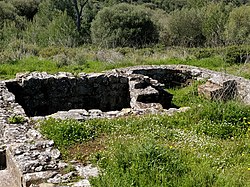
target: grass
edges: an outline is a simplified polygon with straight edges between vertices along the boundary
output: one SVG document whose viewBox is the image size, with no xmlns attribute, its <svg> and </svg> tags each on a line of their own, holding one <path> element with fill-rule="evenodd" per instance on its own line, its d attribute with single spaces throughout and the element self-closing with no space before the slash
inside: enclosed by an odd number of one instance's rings
<svg viewBox="0 0 250 187">
<path fill-rule="evenodd" d="M 35 72 L 33 71 L 53 73 L 62 72 L 62 71 L 75 73 L 84 72 L 94 72 L 99 70 L 100 72 L 103 68 L 101 62 L 89 62 L 83 65 L 73 65 L 75 64 L 69 65 L 59 65 L 55 62 L 50 60 L 42 59 L 37 58 L 39 57 L 29 57 L 24 59 L 11 62 L 12 63 L 4 63 L 0 64 L 0 79 L 10 79 L 15 77 L 16 73 Z"/>
<path fill-rule="evenodd" d="M 196 83 L 188 87 L 169 90 L 171 93 L 175 93 L 174 103 L 180 106 L 191 106 L 191 109 L 185 113 L 180 113 L 173 116 L 162 115 L 134 116 L 124 118 L 91 120 L 82 122 L 70 121 L 63 121 L 50 119 L 41 123 L 40 129 L 48 138 L 53 139 L 62 152 L 64 159 L 68 160 L 75 159 L 82 162 L 97 164 L 101 169 L 101 174 L 96 178 L 91 179 L 92 186 L 120 186 L 124 187 L 131 186 L 188 186 L 250 186 L 250 107 L 236 101 L 223 102 L 209 101 L 197 95 L 197 86 L 201 83 Z M 87 127 L 91 129 L 84 132 L 81 130 Z M 87 155 L 85 150 L 90 150 Z M 64 130 L 68 128 L 72 130 Z M 82 139 L 79 137 L 86 137 Z"/>
<path fill-rule="evenodd" d="M 16 116 L 12 116 L 7 119 L 8 123 L 13 124 L 22 124 L 27 121 L 23 116 L 14 115 Z"/>
<path fill-rule="evenodd" d="M 164 52 L 158 53 L 154 56 L 146 54 L 148 53 L 140 55 L 141 51 L 137 51 L 136 55 L 131 52 L 125 55 L 123 59 L 116 59 L 116 61 L 111 61 L 108 59 L 98 59 L 97 54 L 93 54 L 89 52 L 85 52 L 88 54 L 78 59 L 74 59 L 74 55 L 71 54 L 71 58 L 67 57 L 64 55 L 58 59 L 54 57 L 47 56 L 43 57 L 35 56 L 30 56 L 24 57 L 19 60 L 14 60 L 4 63 L 0 63 L 0 79 L 10 79 L 15 77 L 16 73 L 31 72 L 36 71 L 40 72 L 45 71 L 49 73 L 56 73 L 62 71 L 71 72 L 74 74 L 81 72 L 100 72 L 117 68 L 140 65 L 153 65 L 182 64 L 196 66 L 210 69 L 212 70 L 221 71 L 237 75 L 240 75 L 249 78 L 250 76 L 250 64 L 235 64 L 233 65 L 224 61 L 222 56 L 217 56 L 211 57 L 209 58 L 197 59 L 191 56 L 183 58 L 181 57 L 174 57 L 176 56 L 169 53 L 167 57 L 163 56 Z"/>
</svg>

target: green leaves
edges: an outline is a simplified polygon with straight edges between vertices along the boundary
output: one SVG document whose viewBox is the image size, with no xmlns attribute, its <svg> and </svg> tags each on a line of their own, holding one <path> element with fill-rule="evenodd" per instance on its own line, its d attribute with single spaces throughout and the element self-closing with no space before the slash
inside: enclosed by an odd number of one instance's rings
<svg viewBox="0 0 250 187">
<path fill-rule="evenodd" d="M 92 38 L 93 43 L 107 47 L 142 47 L 147 45 L 152 44 L 158 41 L 158 32 L 156 27 L 152 21 L 149 14 L 142 6 L 137 6 L 124 3 L 120 3 L 122 4 L 115 5 L 111 7 L 107 7 L 101 10 L 97 15 L 91 26 Z"/>
<path fill-rule="evenodd" d="M 250 40 L 250 6 L 243 6 L 233 9 L 229 16 L 228 22 L 226 26 L 226 30 L 225 32 L 228 42 L 238 44 L 249 44 Z"/>
</svg>

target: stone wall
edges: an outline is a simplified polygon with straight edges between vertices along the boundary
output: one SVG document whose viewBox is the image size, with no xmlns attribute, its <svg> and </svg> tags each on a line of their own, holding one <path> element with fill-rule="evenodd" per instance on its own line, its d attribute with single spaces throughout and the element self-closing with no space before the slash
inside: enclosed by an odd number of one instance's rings
<svg viewBox="0 0 250 187">
<path fill-rule="evenodd" d="M 42 116 L 51 114 L 59 111 L 63 111 L 73 109 L 99 109 L 103 111 L 121 110 L 123 108 L 130 108 L 130 100 L 128 78 L 117 75 L 93 74 L 86 75 L 82 74 L 77 77 L 72 76 L 71 74 L 61 73 L 57 75 L 51 75 L 44 73 L 32 73 L 16 80 L 7 82 L 6 83 L 8 90 L 15 94 L 17 103 L 21 104 L 28 116 Z"/>
<path fill-rule="evenodd" d="M 6 85 L 9 91 L 13 93 L 17 102 L 23 107 L 28 116 L 46 116 L 61 111 L 67 111 L 73 109 L 86 109 L 84 110 L 98 109 L 105 112 L 110 111 L 121 110 L 124 108 L 129 108 L 138 109 L 151 108 L 154 106 L 159 109 L 170 108 L 171 105 L 172 95 L 168 93 L 164 90 L 164 86 L 160 84 L 155 80 L 143 75 L 133 74 L 109 73 L 81 74 L 77 76 L 67 73 L 60 73 L 55 75 L 51 75 L 46 73 L 33 73 L 29 74 L 18 75 L 15 80 L 6 81 Z"/>
<path fill-rule="evenodd" d="M 132 70 L 132 74 L 141 74 L 149 77 L 160 82 L 160 83 L 164 84 L 166 88 L 171 88 L 185 85 L 189 79 L 193 79 L 192 78 L 191 72 L 187 71 L 182 71 L 177 69 L 159 68 L 151 67 L 153 68 L 142 68 L 134 69 Z"/>
<path fill-rule="evenodd" d="M 246 104 L 250 104 L 250 80 L 240 77 L 232 75 L 222 72 L 218 72 L 202 68 L 192 66 L 184 65 L 161 65 L 159 66 L 154 65 L 150 66 L 141 66 L 125 68 L 119 69 L 115 71 L 127 72 L 127 74 L 136 73 L 141 73 L 150 77 L 156 79 L 160 82 L 164 83 L 166 87 L 172 87 L 178 85 L 184 86 L 188 84 L 193 80 L 203 80 L 213 84 L 213 87 L 208 88 L 211 84 L 200 89 L 200 94 L 205 93 L 205 95 L 214 95 L 214 88 L 217 87 L 216 96 L 215 98 L 221 98 L 224 100 L 225 96 L 230 99 L 235 98 L 239 99 Z M 229 82 L 233 82 L 233 84 L 229 84 L 229 88 L 227 84 Z M 227 95 L 232 92 L 232 95 Z M 217 94 L 222 93 L 222 96 Z M 165 72 L 166 74 L 162 73 Z"/>
</svg>

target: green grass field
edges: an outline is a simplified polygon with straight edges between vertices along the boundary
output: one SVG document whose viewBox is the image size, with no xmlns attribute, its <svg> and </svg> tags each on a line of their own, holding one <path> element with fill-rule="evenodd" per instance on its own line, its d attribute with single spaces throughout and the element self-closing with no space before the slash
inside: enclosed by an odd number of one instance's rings
<svg viewBox="0 0 250 187">
<path fill-rule="evenodd" d="M 224 102 L 212 102 L 197 95 L 197 87 L 198 83 L 185 88 L 169 90 L 174 96 L 174 104 L 181 106 L 192 106 L 188 112 L 177 114 L 173 116 L 161 115 L 138 116 L 115 119 L 90 120 L 83 122 L 79 122 L 71 120 L 67 121 L 63 121 L 50 119 L 41 123 L 41 132 L 49 138 L 54 140 L 56 144 L 62 152 L 64 160 L 70 160 L 74 159 L 84 163 L 91 163 L 101 167 L 101 172 L 100 176 L 91 180 L 92 186 L 110 186 L 114 187 L 118 185 L 123 187 L 134 186 L 146 186 L 150 187 L 169 186 L 222 186 L 250 186 L 250 180 L 250 107 L 236 101 Z"/>
<path fill-rule="evenodd" d="M 126 53 L 123 58 L 119 59 L 114 51 L 103 51 L 109 55 L 98 55 L 98 51 L 90 51 L 86 49 L 66 49 L 74 52 L 68 52 L 58 49 L 53 54 L 53 49 L 47 49 L 39 56 L 30 56 L 28 55 L 18 60 L 11 60 L 4 62 L 0 62 L 0 79 L 10 79 L 15 77 L 16 73 L 20 73 L 37 71 L 40 72 L 45 71 L 49 73 L 55 73 L 65 71 L 75 74 L 82 72 L 90 73 L 91 72 L 100 72 L 116 68 L 141 65 L 151 65 L 182 64 L 196 66 L 229 73 L 247 78 L 250 78 L 250 63 L 230 63 L 225 61 L 223 55 L 214 55 L 210 57 L 198 59 L 191 54 L 184 55 L 182 51 L 162 51 L 158 52 L 156 51 L 152 52 L 148 49 L 132 50 Z M 65 53 L 70 56 L 65 56 Z"/>
</svg>

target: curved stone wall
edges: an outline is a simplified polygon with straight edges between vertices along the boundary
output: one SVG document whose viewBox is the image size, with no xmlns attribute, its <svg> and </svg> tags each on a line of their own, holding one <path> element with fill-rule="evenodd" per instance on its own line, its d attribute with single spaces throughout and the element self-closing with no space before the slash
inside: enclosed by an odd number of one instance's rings
<svg viewBox="0 0 250 187">
<path fill-rule="evenodd" d="M 115 71 L 125 72 L 128 74 L 138 73 L 149 76 L 149 77 L 153 78 L 166 85 L 166 87 L 172 87 L 182 85 L 184 86 L 189 83 L 189 80 L 207 80 L 206 84 L 199 88 L 200 93 L 212 99 L 224 99 L 223 96 L 229 99 L 236 98 L 240 100 L 246 104 L 250 104 L 250 80 L 240 77 L 221 72 L 214 71 L 203 68 L 185 65 L 153 65 L 151 66 L 138 66 L 126 68 L 119 69 Z M 212 96 L 215 95 L 215 97 Z"/>
</svg>

